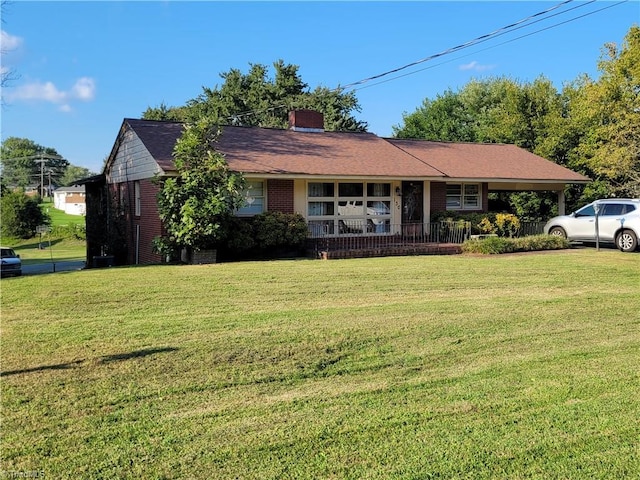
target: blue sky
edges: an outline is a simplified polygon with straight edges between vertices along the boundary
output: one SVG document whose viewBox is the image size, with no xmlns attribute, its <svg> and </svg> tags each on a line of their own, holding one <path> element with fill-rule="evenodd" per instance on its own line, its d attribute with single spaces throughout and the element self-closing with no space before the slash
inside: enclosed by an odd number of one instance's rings
<svg viewBox="0 0 640 480">
<path fill-rule="evenodd" d="M 17 77 L 3 92 L 1 135 L 27 138 L 54 149 L 72 163 L 99 172 L 125 117 L 139 118 L 146 108 L 164 103 L 176 107 L 201 93 L 203 86 L 212 87 L 221 83 L 219 74 L 235 67 L 246 73 L 250 63 L 270 64 L 279 59 L 300 66 L 299 73 L 311 89 L 320 86 L 332 88 L 353 83 L 434 55 L 558 5 L 559 0 L 542 2 L 456 2 L 150 2 L 11 2 L 2 15 L 2 68 L 11 69 Z M 356 117 L 369 123 L 369 130 L 381 136 L 391 136 L 393 126 L 401 123 L 403 113 L 413 112 L 427 98 L 434 98 L 448 89 L 457 90 L 473 79 L 503 76 L 528 82 L 544 74 L 557 88 L 585 73 L 597 78 L 597 64 L 605 42 L 621 43 L 631 26 L 640 24 L 640 1 L 634 0 L 620 4 L 614 1 L 571 2 L 550 13 L 558 15 L 457 52 L 361 85 L 355 92 L 363 110 Z"/>
</svg>

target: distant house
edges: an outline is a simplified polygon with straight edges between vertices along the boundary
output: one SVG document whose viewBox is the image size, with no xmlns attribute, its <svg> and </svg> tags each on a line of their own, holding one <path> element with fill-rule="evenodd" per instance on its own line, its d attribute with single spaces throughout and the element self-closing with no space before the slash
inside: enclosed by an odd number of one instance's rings
<svg viewBox="0 0 640 480">
<path fill-rule="evenodd" d="M 308 221 L 310 236 L 334 237 L 395 235 L 408 225 L 427 229 L 431 213 L 443 211 L 487 212 L 489 192 L 552 191 L 557 193 L 560 213 L 564 211 L 564 189 L 569 184 L 590 182 L 588 178 L 513 145 L 440 142 L 382 138 L 370 133 L 324 132 L 322 115 L 312 110 L 290 112 L 290 129 L 224 126 L 214 148 L 224 155 L 231 170 L 243 173 L 248 182 L 247 203 L 237 214 L 248 217 L 268 210 L 301 214 Z M 152 238 L 163 233 L 156 205 L 158 186 L 151 179 L 174 175 L 173 149 L 184 128 L 180 123 L 124 119 L 102 175 L 88 180 L 87 238 L 89 255 L 98 255 L 105 250 L 105 238 L 118 237 L 120 256 L 118 262 L 130 264 L 159 262 L 162 258 L 151 251 Z M 114 217 L 116 212 L 122 220 L 120 226 L 107 225 L 105 219 Z"/>
<path fill-rule="evenodd" d="M 85 215 L 86 211 L 86 200 L 85 185 L 75 185 L 77 186 L 61 187 L 53 191 L 54 199 L 54 208 L 61 210 L 70 215 Z"/>
</svg>

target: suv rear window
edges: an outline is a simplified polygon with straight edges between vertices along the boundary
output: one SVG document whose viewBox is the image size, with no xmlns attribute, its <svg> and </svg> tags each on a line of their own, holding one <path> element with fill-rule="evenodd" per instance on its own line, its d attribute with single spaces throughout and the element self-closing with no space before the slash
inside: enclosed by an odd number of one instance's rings
<svg viewBox="0 0 640 480">
<path fill-rule="evenodd" d="M 601 215 L 607 216 L 624 215 L 625 211 L 626 204 L 616 203 L 612 203 L 608 204 L 605 204 Z"/>
</svg>

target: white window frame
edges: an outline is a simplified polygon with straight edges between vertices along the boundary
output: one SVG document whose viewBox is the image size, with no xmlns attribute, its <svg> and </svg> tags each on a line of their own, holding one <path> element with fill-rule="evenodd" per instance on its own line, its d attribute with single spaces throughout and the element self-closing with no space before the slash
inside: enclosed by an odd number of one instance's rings
<svg viewBox="0 0 640 480">
<path fill-rule="evenodd" d="M 482 209 L 482 183 L 458 182 L 451 182 L 446 184 L 446 189 L 445 193 L 446 199 L 446 209 L 451 211 L 468 210 L 472 210 L 474 211 Z M 459 186 L 460 190 L 460 194 L 449 194 L 449 186 Z M 474 197 L 477 202 L 473 205 L 467 205 L 469 199 L 473 199 Z M 456 206 L 450 205 L 449 199 L 457 199 Z M 475 187 L 477 191 L 476 193 L 468 193 L 466 189 L 471 189 Z"/>
<path fill-rule="evenodd" d="M 307 181 L 306 186 L 306 214 L 312 236 L 335 235 L 386 234 L 390 233 L 393 202 L 393 186 L 391 182 L 377 181 L 370 182 L 340 180 L 342 181 Z M 354 196 L 340 196 L 340 184 L 360 184 L 362 189 L 362 194 Z M 333 193 L 333 195 L 323 196 L 311 196 L 312 185 L 324 185 L 317 190 L 322 193 Z M 376 189 L 381 190 L 382 195 L 376 195 L 372 192 Z M 380 214 L 380 209 L 387 210 Z M 320 210 L 321 214 L 313 214 Z M 382 187 L 372 187 L 377 184 Z M 316 207 L 311 204 L 321 204 Z M 368 195 L 371 189 L 372 194 Z"/>
<path fill-rule="evenodd" d="M 235 213 L 238 216 L 248 217 L 257 215 L 263 213 L 266 209 L 266 191 L 267 183 L 265 180 L 257 179 L 252 179 L 246 181 L 245 196 L 246 202 L 244 206 L 237 209 Z M 259 183 L 260 187 L 256 188 Z M 257 204 L 256 208 L 253 204 Z"/>
<path fill-rule="evenodd" d="M 134 215 L 139 217 L 141 214 L 141 195 L 140 182 L 138 181 L 134 181 L 134 200 L 135 198 L 134 204 L 134 208 L 135 210 Z"/>
</svg>

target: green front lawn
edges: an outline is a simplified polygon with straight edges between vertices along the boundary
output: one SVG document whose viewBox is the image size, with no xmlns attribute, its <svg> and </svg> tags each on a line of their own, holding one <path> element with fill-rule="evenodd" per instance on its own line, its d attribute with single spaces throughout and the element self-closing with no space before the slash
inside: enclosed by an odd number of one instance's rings
<svg viewBox="0 0 640 480">
<path fill-rule="evenodd" d="M 0 241 L 1 245 L 12 247 L 20 256 L 24 265 L 36 264 L 46 262 L 55 262 L 86 259 L 86 241 L 73 238 L 64 238 L 55 234 L 46 233 L 42 235 L 37 234 L 31 239 L 24 240 L 2 237 Z M 85 217 L 65 214 L 65 212 L 54 208 L 51 200 L 47 198 L 39 206 L 51 217 L 51 226 L 56 227 L 74 225 L 85 225 Z"/>
<path fill-rule="evenodd" d="M 81 260 L 86 260 L 86 242 L 83 240 L 64 238 L 56 238 L 50 239 L 46 234 L 42 236 L 42 244 L 40 244 L 39 235 L 31 239 L 18 241 L 12 240 L 3 240 L 1 244 L 10 246 L 20 255 L 23 265 L 29 265 L 50 262 L 55 262 Z"/>
<path fill-rule="evenodd" d="M 40 205 L 41 210 L 47 214 L 51 219 L 51 226 L 65 226 L 73 224 L 81 225 L 85 225 L 85 217 L 77 215 L 70 215 L 61 210 L 54 208 L 53 200 L 46 197 Z"/>
<path fill-rule="evenodd" d="M 640 376 L 638 366 L 640 355 L 640 255 L 585 249 L 556 252 L 493 256 L 424 256 L 332 261 L 307 260 L 235 263 L 204 266 L 164 266 L 113 268 L 2 280 L 2 472 L 41 472 L 44 478 L 389 479 L 467 478 L 532 479 L 631 478 L 640 471 Z"/>
</svg>

